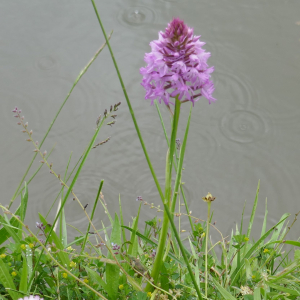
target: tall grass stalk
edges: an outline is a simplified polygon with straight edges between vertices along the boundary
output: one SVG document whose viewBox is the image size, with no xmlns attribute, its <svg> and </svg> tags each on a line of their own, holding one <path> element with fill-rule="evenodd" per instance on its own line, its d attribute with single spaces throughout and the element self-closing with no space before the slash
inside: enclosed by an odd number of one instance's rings
<svg viewBox="0 0 300 300">
<path fill-rule="evenodd" d="M 206 229 L 205 246 L 205 297 L 207 297 L 207 293 L 208 277 L 208 262 L 207 258 L 208 252 L 208 243 L 209 235 L 210 219 L 210 215 L 211 203 L 209 200 L 207 203 L 207 214 Z"/>
<path fill-rule="evenodd" d="M 117 64 L 111 47 L 103 25 L 96 7 L 94 0 L 91 0 L 93 7 L 103 34 L 105 38 L 115 68 L 122 88 L 129 110 L 136 130 L 138 136 L 143 150 L 148 164 L 153 178 L 161 198 L 162 202 L 164 202 L 164 195 L 161 188 L 151 162 L 145 146 L 144 142 L 142 138 L 141 133 L 136 120 L 126 89 L 122 78 Z"/>
</svg>

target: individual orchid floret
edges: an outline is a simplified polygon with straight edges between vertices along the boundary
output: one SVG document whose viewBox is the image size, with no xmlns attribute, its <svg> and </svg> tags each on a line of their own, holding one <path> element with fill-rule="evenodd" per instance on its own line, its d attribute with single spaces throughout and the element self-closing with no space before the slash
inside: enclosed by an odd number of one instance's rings
<svg viewBox="0 0 300 300">
<path fill-rule="evenodd" d="M 205 43 L 199 40 L 200 36 L 193 36 L 193 28 L 188 27 L 183 21 L 178 18 L 174 18 L 168 25 L 165 32 L 159 32 L 159 39 L 150 42 L 151 52 L 145 54 L 144 60 L 147 65 L 139 71 L 144 76 L 141 84 L 146 90 L 145 99 L 150 99 L 153 105 L 155 98 L 161 103 L 162 99 L 166 105 L 174 104 L 171 99 L 177 97 L 182 102 L 192 101 L 193 105 L 203 95 L 210 103 L 216 100 L 212 95 L 214 89 L 214 85 L 210 78 L 210 74 L 214 71 L 214 67 L 209 67 L 207 63 L 210 53 L 201 48 Z"/>
<path fill-rule="evenodd" d="M 30 295 L 28 298 L 27 296 L 23 298 L 19 298 L 18 300 L 42 300 L 45 298 L 40 298 L 40 297 L 36 295 L 37 296 Z"/>
</svg>

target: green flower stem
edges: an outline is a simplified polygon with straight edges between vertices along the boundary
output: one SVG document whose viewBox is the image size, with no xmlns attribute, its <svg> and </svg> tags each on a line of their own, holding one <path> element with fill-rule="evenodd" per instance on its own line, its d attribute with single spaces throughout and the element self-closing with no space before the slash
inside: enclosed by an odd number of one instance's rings
<svg viewBox="0 0 300 300">
<path fill-rule="evenodd" d="M 164 201 L 164 195 L 160 186 L 157 178 L 152 165 L 148 154 L 143 140 L 134 114 L 128 95 L 124 84 L 119 70 L 115 59 L 110 45 L 109 41 L 102 23 L 95 4 L 94 0 L 91 0 L 93 6 L 101 28 L 111 55 L 120 83 L 131 115 L 133 122 L 139 138 L 142 147 L 153 178 L 154 180 L 159 193 L 163 203 Z"/>
<path fill-rule="evenodd" d="M 192 232 L 194 229 L 194 227 L 191 216 L 189 214 L 189 210 L 185 195 L 183 188 L 183 187 L 180 183 L 180 188 L 181 194 L 183 198 L 186 210 L 189 220 Z M 155 100 L 154 102 L 156 106 L 157 110 L 161 123 L 164 133 L 167 142 L 168 148 L 169 146 L 169 140 L 167 135 L 166 130 L 162 117 L 157 101 Z M 176 164 L 174 164 L 174 168 L 176 173 L 177 173 L 177 169 Z M 177 156 L 177 154 L 175 151 L 176 157 L 176 159 L 179 160 Z"/>
<path fill-rule="evenodd" d="M 207 252 L 208 245 L 209 229 L 210 215 L 211 201 L 207 201 L 208 209 L 207 218 L 206 229 L 205 246 L 205 297 L 207 297 L 207 292 L 208 274 L 207 269 L 208 269 Z"/>
<path fill-rule="evenodd" d="M 178 100 L 178 96 L 176 96 L 175 103 L 175 107 L 173 119 L 173 124 L 172 129 L 170 146 L 167 153 L 166 164 L 165 187 L 165 196 L 164 205 L 171 206 L 171 192 L 172 174 L 172 170 L 173 156 L 175 151 L 176 137 L 177 133 L 181 102 Z M 154 284 L 156 284 L 159 276 L 159 273 L 163 259 L 164 254 L 169 224 L 169 220 L 168 215 L 164 212 L 163 222 L 159 240 L 158 247 L 153 267 L 152 269 L 151 276 L 154 280 Z M 148 284 L 145 290 L 147 292 L 153 290 L 152 286 Z"/>
</svg>

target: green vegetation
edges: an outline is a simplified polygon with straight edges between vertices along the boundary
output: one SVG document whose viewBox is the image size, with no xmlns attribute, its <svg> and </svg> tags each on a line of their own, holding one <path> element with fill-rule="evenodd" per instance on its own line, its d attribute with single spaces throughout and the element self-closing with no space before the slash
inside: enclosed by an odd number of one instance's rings
<svg viewBox="0 0 300 300">
<path fill-rule="evenodd" d="M 157 103 L 156 106 L 166 138 L 169 147 L 166 160 L 165 193 L 161 188 L 152 166 L 111 48 L 93 0 L 93 5 L 113 60 L 143 150 L 162 202 L 162 208 L 146 202 L 140 197 L 136 198 L 140 204 L 132 224 L 124 225 L 121 198 L 115 200 L 119 202 L 120 209 L 119 213 L 110 214 L 106 207 L 101 190 L 105 182 L 101 180 L 90 216 L 72 189 L 92 149 L 109 141 L 95 143 L 98 134 L 104 124 L 112 126 L 121 103 L 112 104 L 97 120 L 97 127 L 82 155 L 73 170 L 66 169 L 64 178 L 57 174 L 54 167 L 48 161 L 49 154 L 40 150 L 52 126 L 75 86 L 105 45 L 98 52 L 77 78 L 70 92 L 60 108 L 40 145 L 34 141 L 25 121 L 17 108 L 13 109 L 18 122 L 27 138 L 35 147 L 35 155 L 27 170 L 8 207 L 0 205 L 3 213 L 0 217 L 1 227 L 0 232 L 0 299 L 18 299 L 30 295 L 38 295 L 46 299 L 183 299 L 266 299 L 300 299 L 300 242 L 287 239 L 287 235 L 297 219 L 298 213 L 289 226 L 287 220 L 289 215 L 285 213 L 274 227 L 267 228 L 267 205 L 260 237 L 256 240 L 252 239 L 251 230 L 254 223 L 259 191 L 259 183 L 257 190 L 248 227 L 242 221 L 240 226 L 233 230 L 231 236 L 225 237 L 211 222 L 211 207 L 215 198 L 209 193 L 203 199 L 207 204 L 207 220 L 200 220 L 197 216 L 190 213 L 185 195 L 182 188 L 182 169 L 192 110 L 191 106 L 184 137 L 180 146 L 176 138 L 181 103 L 176 96 L 174 112 L 171 117 L 172 129 L 169 140 Z M 47 166 L 53 176 L 57 177 L 61 184 L 61 189 L 57 198 L 61 197 L 60 207 L 53 222 L 40 214 L 36 233 L 24 223 L 28 200 L 28 184 L 33 178 L 23 182 L 37 154 L 42 157 L 41 164 Z M 87 230 L 67 244 L 68 231 L 64 211 L 65 204 L 69 196 L 73 197 L 87 217 L 89 224 Z M 145 228 L 138 228 L 142 203 L 144 209 L 155 209 L 163 214 L 162 221 L 157 217 L 145 222 Z M 104 206 L 110 222 L 101 228 L 94 227 L 93 218 L 98 204 Z M 182 239 L 180 227 L 183 218 L 187 218 L 190 224 L 189 235 L 186 239 Z M 214 245 L 209 237 L 210 230 L 216 230 L 220 240 Z M 10 210 L 11 204 L 19 199 L 20 195 L 20 203 L 15 213 Z M 180 210 L 180 198 L 184 201 L 185 213 Z"/>
</svg>

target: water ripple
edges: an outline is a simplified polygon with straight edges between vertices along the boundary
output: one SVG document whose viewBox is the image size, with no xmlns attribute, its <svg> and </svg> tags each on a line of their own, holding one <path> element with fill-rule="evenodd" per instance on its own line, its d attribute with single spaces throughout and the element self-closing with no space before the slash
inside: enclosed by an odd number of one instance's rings
<svg viewBox="0 0 300 300">
<path fill-rule="evenodd" d="M 56 67 L 58 63 L 57 59 L 53 56 L 51 55 L 47 55 L 39 58 L 35 61 L 35 66 L 40 69 L 45 71 L 50 70 Z"/>
<path fill-rule="evenodd" d="M 148 25 L 153 23 L 155 19 L 155 12 L 151 9 L 147 7 L 139 6 L 132 6 L 121 10 L 118 14 L 117 17 L 118 21 L 123 25 L 127 26 L 136 27 Z"/>
<path fill-rule="evenodd" d="M 267 125 L 264 118 L 258 114 L 250 111 L 242 110 L 235 110 L 237 111 L 232 111 L 224 115 L 220 123 L 221 132 L 229 139 L 236 142 L 243 143 L 248 143 L 252 142 L 257 139 L 264 137 L 267 131 Z"/>
</svg>

